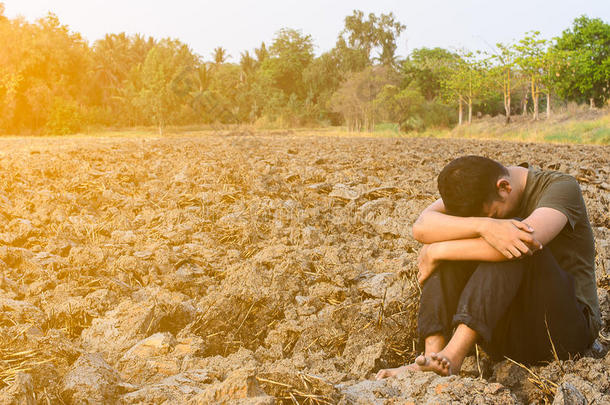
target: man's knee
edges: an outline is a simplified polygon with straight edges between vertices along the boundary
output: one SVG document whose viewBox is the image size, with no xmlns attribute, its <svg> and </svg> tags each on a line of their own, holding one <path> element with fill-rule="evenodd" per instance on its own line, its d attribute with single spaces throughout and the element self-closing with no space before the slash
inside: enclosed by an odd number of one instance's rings
<svg viewBox="0 0 610 405">
<path fill-rule="evenodd" d="M 510 260 L 498 262 L 481 262 L 477 267 L 476 272 L 483 272 L 492 274 L 500 272 L 500 273 L 509 271 L 518 270 L 523 268 L 525 264 L 523 259 L 518 259 L 514 260 Z"/>
<path fill-rule="evenodd" d="M 523 275 L 526 265 L 526 260 L 520 259 L 516 260 L 497 262 L 481 262 L 473 274 L 472 279 L 475 283 L 480 283 L 481 287 L 486 288 L 502 287 L 505 284 L 519 284 L 523 277 Z"/>
</svg>

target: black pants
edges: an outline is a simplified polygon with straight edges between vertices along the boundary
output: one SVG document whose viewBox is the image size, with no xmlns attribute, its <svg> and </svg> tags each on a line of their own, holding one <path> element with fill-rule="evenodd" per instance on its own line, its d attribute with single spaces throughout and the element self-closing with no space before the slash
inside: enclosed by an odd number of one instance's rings
<svg viewBox="0 0 610 405">
<path fill-rule="evenodd" d="M 448 342 L 456 325 L 465 324 L 479 333 L 479 343 L 488 354 L 497 359 L 506 356 L 518 362 L 531 363 L 553 359 L 551 338 L 559 357 L 563 359 L 586 350 L 594 341 L 589 324 L 586 307 L 576 299 L 571 275 L 561 269 L 548 249 L 544 249 L 532 255 L 518 260 L 493 263 L 489 262 L 465 262 L 451 261 L 443 262 L 424 283 L 421 297 L 418 327 L 421 339 L 434 334 L 443 334 Z"/>
</svg>

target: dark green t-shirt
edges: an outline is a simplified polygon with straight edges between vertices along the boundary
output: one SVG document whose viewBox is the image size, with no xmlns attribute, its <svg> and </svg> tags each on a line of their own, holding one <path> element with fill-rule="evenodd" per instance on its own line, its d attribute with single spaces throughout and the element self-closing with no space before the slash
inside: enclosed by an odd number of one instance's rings
<svg viewBox="0 0 610 405">
<path fill-rule="evenodd" d="M 566 174 L 554 171 L 541 171 L 529 168 L 526 185 L 520 205 L 518 217 L 527 218 L 536 208 L 547 207 L 555 209 L 563 213 L 567 218 L 568 222 L 556 237 L 545 246 L 550 249 L 561 268 L 573 276 L 576 298 L 588 307 L 590 324 L 596 337 L 601 325 L 601 320 L 595 275 L 595 250 L 593 234 L 580 188 L 576 179 Z"/>
</svg>

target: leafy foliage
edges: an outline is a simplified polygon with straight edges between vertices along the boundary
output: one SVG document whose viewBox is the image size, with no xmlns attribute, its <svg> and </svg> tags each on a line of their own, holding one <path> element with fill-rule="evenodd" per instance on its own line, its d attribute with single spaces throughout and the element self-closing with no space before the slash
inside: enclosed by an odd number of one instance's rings
<svg viewBox="0 0 610 405">
<path fill-rule="evenodd" d="M 582 102 L 592 99 L 598 105 L 602 105 L 610 99 L 610 25 L 597 18 L 591 19 L 584 15 L 574 20 L 572 28 L 566 29 L 556 41 L 555 50 L 563 52 L 562 56 L 566 62 L 564 67 L 557 75 L 558 79 L 558 92 L 567 99 Z"/>
<path fill-rule="evenodd" d="M 298 30 L 285 28 L 278 31 L 269 43 L 243 52 L 234 60 L 222 46 L 216 47 L 207 60 L 195 54 L 186 44 L 174 39 L 156 39 L 140 35 L 108 34 L 90 45 L 51 14 L 34 22 L 4 17 L 4 5 L 0 5 L 0 133 L 69 133 L 86 130 L 93 126 L 127 126 L 156 125 L 161 133 L 170 125 L 247 123 L 273 127 L 346 125 L 353 130 L 374 130 L 378 124 L 385 123 L 407 130 L 421 130 L 431 126 L 451 126 L 462 121 L 463 109 L 467 107 L 469 123 L 474 113 L 505 114 L 508 120 L 520 103 L 525 114 L 530 98 L 537 117 L 539 94 L 546 94 L 547 112 L 549 116 L 551 94 L 563 101 L 592 102 L 599 106 L 610 100 L 610 25 L 598 19 L 581 16 L 558 38 L 549 42 L 537 32 L 528 33 L 514 45 L 498 44 L 495 51 L 486 58 L 478 51 L 455 52 L 440 48 L 415 48 L 406 59 L 399 60 L 396 55 L 398 37 L 407 29 L 392 13 L 378 15 L 355 10 L 348 16 L 333 48 L 316 56 L 313 37 Z"/>
</svg>

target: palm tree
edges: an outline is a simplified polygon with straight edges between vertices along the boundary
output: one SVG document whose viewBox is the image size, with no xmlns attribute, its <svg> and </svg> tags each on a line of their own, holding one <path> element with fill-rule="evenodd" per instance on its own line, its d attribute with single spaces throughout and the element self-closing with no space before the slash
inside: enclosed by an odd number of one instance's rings
<svg viewBox="0 0 610 405">
<path fill-rule="evenodd" d="M 255 52 L 258 63 L 262 63 L 264 60 L 268 58 L 269 54 L 269 53 L 264 42 L 262 42 L 260 47 L 255 49 Z"/>
<path fill-rule="evenodd" d="M 256 68 L 257 63 L 255 59 L 252 57 L 248 51 L 246 51 L 241 53 L 240 65 L 244 74 L 248 77 Z"/>
<path fill-rule="evenodd" d="M 215 48 L 212 54 L 213 56 L 214 64 L 217 66 L 222 64 L 232 56 L 228 55 L 226 49 L 223 48 L 219 46 L 219 47 Z"/>
</svg>

